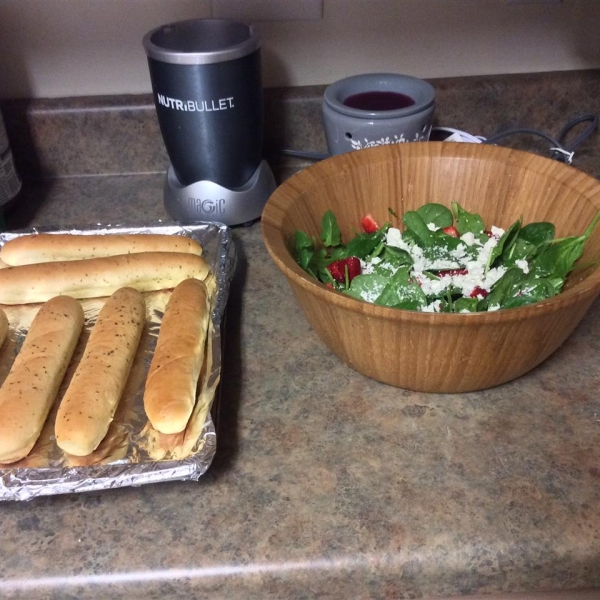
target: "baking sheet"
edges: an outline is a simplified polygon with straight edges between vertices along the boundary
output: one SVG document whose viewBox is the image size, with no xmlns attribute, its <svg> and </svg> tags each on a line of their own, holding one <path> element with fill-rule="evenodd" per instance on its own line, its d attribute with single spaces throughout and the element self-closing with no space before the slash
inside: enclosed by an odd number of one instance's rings
<svg viewBox="0 0 600 600">
<path fill-rule="evenodd" d="M 92 455 L 83 458 L 66 455 L 55 443 L 53 433 L 56 411 L 81 356 L 91 329 L 105 299 L 81 300 L 86 320 L 85 327 L 56 400 L 37 443 L 28 457 L 11 465 L 0 465 L 0 500 L 29 500 L 38 496 L 89 491 L 175 480 L 197 480 L 207 471 L 216 451 L 216 433 L 210 410 L 214 400 L 221 373 L 221 339 L 223 319 L 229 288 L 235 269 L 236 257 L 230 229 L 223 225 L 203 223 L 189 226 L 160 224 L 136 227 L 104 226 L 56 231 L 41 228 L 0 234 L 0 247 L 9 240 L 22 235 L 36 232 L 109 235 L 119 233 L 154 233 L 189 236 L 203 245 L 203 256 L 211 266 L 216 279 L 216 291 L 212 298 L 210 329 L 197 403 L 186 430 L 180 434 L 165 435 L 155 431 L 148 422 L 143 409 L 143 390 L 163 315 L 171 291 L 145 293 L 147 316 L 145 328 L 124 393 L 106 438 Z M 40 306 L 41 305 L 2 306 L 10 322 L 10 334 L 0 349 L 0 383 L 4 380 L 25 337 L 28 327 Z"/>
</svg>

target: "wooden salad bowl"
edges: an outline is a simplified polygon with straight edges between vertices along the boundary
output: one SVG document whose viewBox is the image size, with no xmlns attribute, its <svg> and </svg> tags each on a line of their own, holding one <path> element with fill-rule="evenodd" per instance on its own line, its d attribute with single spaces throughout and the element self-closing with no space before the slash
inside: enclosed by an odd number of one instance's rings
<svg viewBox="0 0 600 600">
<path fill-rule="evenodd" d="M 319 238 L 322 214 L 330 208 L 335 213 L 344 241 L 348 241 L 360 227 L 361 218 L 370 212 L 380 224 L 390 220 L 390 206 L 398 215 L 432 202 L 449 206 L 454 199 L 468 211 L 480 213 L 486 224 L 505 228 L 522 216 L 524 222 L 549 221 L 555 224 L 557 237 L 582 234 L 600 207 L 600 181 L 562 163 L 525 152 L 481 144 L 436 142 L 385 145 L 335 156 L 303 170 L 284 182 L 269 199 L 262 215 L 263 238 L 270 256 L 285 276 L 310 325 L 329 349 L 350 367 L 369 377 L 397 387 L 428 392 L 462 392 L 483 389 L 507 382 L 530 371 L 554 352 L 577 326 L 600 291 L 600 224 L 589 238 L 583 254 L 559 295 L 524 307 L 487 312 L 462 314 L 416 312 L 374 305 L 348 297 L 321 284 L 300 268 L 293 257 L 294 233 L 297 228 Z"/>
</svg>

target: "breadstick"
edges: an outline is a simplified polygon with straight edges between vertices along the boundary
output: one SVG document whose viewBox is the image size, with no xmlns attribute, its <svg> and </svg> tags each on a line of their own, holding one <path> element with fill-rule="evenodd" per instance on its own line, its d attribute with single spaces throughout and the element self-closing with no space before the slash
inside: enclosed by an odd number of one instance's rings
<svg viewBox="0 0 600 600">
<path fill-rule="evenodd" d="M 0 308 L 0 347 L 1 347 L 5 339 L 8 332 L 8 327 L 9 323 L 5 313 Z"/>
<path fill-rule="evenodd" d="M 84 322 L 83 309 L 78 301 L 70 297 L 60 296 L 50 300 L 41 307 L 34 319 L 21 349 L 4 383 L 0 389 L 0 462 L 8 463 L 17 461 L 28 455 L 38 438 L 57 393 L 74 350 Z"/>
<path fill-rule="evenodd" d="M 143 330 L 145 315 L 145 303 L 141 294 L 132 288 L 121 288 L 108 299 L 100 312 L 91 333 L 81 360 L 59 407 L 55 425 L 55 433 L 58 446 L 65 451 L 76 456 L 86 456 L 94 451 L 106 435 L 124 389 Z"/>
<path fill-rule="evenodd" d="M 187 237 L 170 235 L 154 234 L 121 234 L 99 235 L 49 234 L 34 234 L 19 237 L 6 242 L 0 251 L 0 259 L 9 265 L 14 266 L 50 262 L 76 260 L 145 252 L 171 252 L 188 253 L 202 255 L 202 247 L 198 242 Z"/>
<path fill-rule="evenodd" d="M 149 252 L 75 261 L 51 262 L 13 267 L 0 270 L 0 304 L 22 304 L 42 302 L 58 294 L 68 295 L 77 298 L 88 298 L 109 296 L 121 287 L 129 286 L 141 291 L 150 291 L 173 288 L 184 279 L 191 278 L 206 279 L 211 269 L 202 257 L 192 254 L 164 252 Z"/>
<path fill-rule="evenodd" d="M 145 411 L 152 426 L 161 433 L 169 434 L 184 431 L 195 404 L 197 385 L 204 358 L 204 350 L 210 314 L 209 301 L 207 290 L 203 282 L 189 279 L 179 284 L 172 293 L 166 308 L 160 330 L 156 348 L 147 379 L 144 397 Z"/>
</svg>

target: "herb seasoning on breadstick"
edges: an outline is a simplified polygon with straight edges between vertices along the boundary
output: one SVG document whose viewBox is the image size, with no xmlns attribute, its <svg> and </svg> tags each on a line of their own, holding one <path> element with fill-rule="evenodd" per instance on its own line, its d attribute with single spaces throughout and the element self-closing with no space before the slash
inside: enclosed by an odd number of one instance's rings
<svg viewBox="0 0 600 600">
<path fill-rule="evenodd" d="M 141 294 L 134 289 L 125 287 L 115 292 L 105 303 L 92 330 L 82 358 L 59 407 L 55 425 L 56 442 L 66 452 L 78 456 L 85 456 L 92 453 L 106 435 L 123 392 L 139 343 L 145 320 L 145 303 Z"/>
<path fill-rule="evenodd" d="M 167 434 L 177 433 L 184 430 L 194 408 L 198 381 L 204 358 L 204 352 L 210 314 L 209 298 L 206 287 L 203 282 L 189 279 L 179 284 L 174 290 L 167 305 L 162 322 L 153 359 L 148 374 L 144 396 L 145 411 L 151 424 L 157 431 Z"/>
<path fill-rule="evenodd" d="M 162 234 L 120 234 L 98 235 L 48 234 L 35 234 L 17 237 L 6 242 L 0 251 L 0 260 L 12 266 L 61 261 L 77 260 L 147 252 L 169 252 L 186 253 L 202 255 L 202 247 L 198 242 L 188 237 Z"/>
<path fill-rule="evenodd" d="M 173 288 L 184 279 L 195 278 L 203 280 L 210 275 L 210 267 L 202 257 L 193 254 L 169 252 L 147 252 L 84 260 L 55 262 L 18 266 L 0 270 L 0 304 L 22 304 L 42 302 L 58 294 L 68 295 L 77 298 L 89 298 L 109 296 L 121 287 L 128 286 L 140 291 L 151 291 Z"/>
<path fill-rule="evenodd" d="M 0 462 L 8 463 L 17 461 L 28 455 L 38 438 L 56 396 L 84 324 L 84 316 L 82 308 L 78 301 L 70 297 L 60 296 L 47 301 L 40 309 L 34 319 L 21 349 L 9 373 L 0 390 Z"/>
</svg>

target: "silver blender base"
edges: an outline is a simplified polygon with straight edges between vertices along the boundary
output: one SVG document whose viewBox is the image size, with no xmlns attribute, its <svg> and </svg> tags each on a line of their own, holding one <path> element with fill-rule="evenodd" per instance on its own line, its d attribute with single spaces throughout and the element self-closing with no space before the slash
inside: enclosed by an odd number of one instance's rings
<svg viewBox="0 0 600 600">
<path fill-rule="evenodd" d="M 276 187 L 274 176 L 267 162 L 263 160 L 249 181 L 239 188 L 229 189 L 211 181 L 205 180 L 184 186 L 180 183 L 170 165 L 164 187 L 164 203 L 166 211 L 173 219 L 183 222 L 205 221 L 222 223 L 226 225 L 237 225 L 252 221 L 260 217 L 265 203 Z"/>
</svg>

